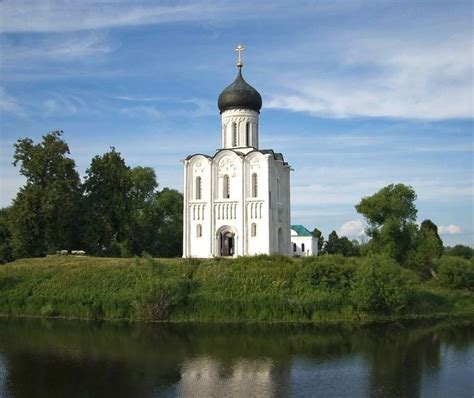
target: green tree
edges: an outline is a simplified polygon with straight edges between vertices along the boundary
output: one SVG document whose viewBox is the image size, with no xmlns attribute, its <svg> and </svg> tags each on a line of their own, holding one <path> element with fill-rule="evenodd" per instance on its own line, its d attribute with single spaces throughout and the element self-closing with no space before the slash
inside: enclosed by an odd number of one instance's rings
<svg viewBox="0 0 474 398">
<path fill-rule="evenodd" d="M 339 238 L 336 232 L 337 231 L 332 231 L 329 235 L 327 240 L 324 246 L 324 252 L 328 254 L 336 254 L 337 252 L 338 247 L 337 243 Z"/>
<path fill-rule="evenodd" d="M 474 292 L 474 260 L 468 260 L 458 256 L 442 256 L 438 262 L 438 272 L 439 282 L 444 286 L 455 289 L 469 289 Z"/>
<path fill-rule="evenodd" d="M 418 270 L 427 275 L 429 275 L 428 271 L 433 274 L 434 266 L 436 259 L 442 255 L 443 251 L 443 244 L 438 234 L 438 227 L 430 220 L 424 220 L 421 224 L 420 229 L 417 231 L 415 243 L 415 248 L 409 252 L 406 262 Z"/>
<path fill-rule="evenodd" d="M 158 197 L 156 175 L 152 168 L 139 166 L 129 170 L 131 182 L 130 196 L 130 224 L 126 240 L 122 246 L 122 255 L 141 255 L 144 251 L 154 255 L 154 248 L 157 238 L 158 226 L 161 222 L 161 210 L 158 205 Z"/>
<path fill-rule="evenodd" d="M 312 232 L 312 236 L 316 238 L 317 240 L 318 253 L 320 253 L 322 251 L 324 244 L 324 238 L 321 231 L 317 228 L 314 228 Z"/>
<path fill-rule="evenodd" d="M 404 262 L 409 251 L 414 247 L 417 228 L 415 223 L 417 211 L 414 202 L 416 199 L 416 194 L 412 187 L 401 184 L 392 184 L 383 188 L 372 196 L 363 198 L 359 204 L 355 206 L 357 211 L 364 216 L 368 224 L 366 234 L 372 239 L 369 243 L 371 252 L 380 253 L 384 253 L 395 259 L 400 263 Z"/>
<path fill-rule="evenodd" d="M 444 248 L 444 251 L 446 255 L 451 256 L 457 256 L 462 257 L 466 259 L 471 259 L 474 255 L 474 249 L 468 246 L 459 244 L 452 247 L 448 247 Z"/>
<path fill-rule="evenodd" d="M 95 156 L 92 160 L 90 167 L 86 170 L 84 185 L 85 203 L 87 211 L 87 224 L 84 237 L 89 252 L 101 255 L 120 255 L 120 243 L 125 241 L 128 236 L 131 212 L 131 200 L 132 178 L 129 168 L 120 154 L 112 147 L 110 151 L 100 156 Z M 137 188 L 136 196 L 140 195 L 140 189 Z"/>
<path fill-rule="evenodd" d="M 355 280 L 352 287 L 351 296 L 352 301 L 355 307 L 360 311 L 371 313 L 382 313 L 387 314 L 399 312 L 406 306 L 409 296 L 409 292 L 407 282 L 402 276 L 401 269 L 395 261 L 390 257 L 383 255 L 372 256 L 363 259 L 364 260 L 357 270 Z"/>
<path fill-rule="evenodd" d="M 61 137 L 63 131 L 55 131 L 43 136 L 42 143 L 36 144 L 29 138 L 19 139 L 15 145 L 14 166 L 20 165 L 20 172 L 26 179 L 26 183 L 20 190 L 13 202 L 9 216 L 9 223 L 12 236 L 12 244 L 15 257 L 22 257 L 41 256 L 58 249 L 72 249 L 78 242 L 79 235 L 78 231 L 81 195 L 80 188 L 80 179 L 75 167 L 75 161 L 69 157 L 69 147 Z"/>
<path fill-rule="evenodd" d="M 350 240 L 346 237 L 340 237 L 337 242 L 337 253 L 347 257 L 348 256 L 358 256 L 359 254 L 359 249 L 357 240 Z"/>
<path fill-rule="evenodd" d="M 182 216 L 183 212 L 183 194 L 173 189 L 165 188 L 158 194 L 157 201 L 157 206 L 161 212 L 160 218 L 161 218 L 158 228 L 157 238 L 154 253 L 159 256 L 164 257 L 173 257 L 180 256 L 182 253 L 183 232 L 182 228 L 183 224 L 183 220 Z"/>
<path fill-rule="evenodd" d="M 344 256 L 355 256 L 359 255 L 358 245 L 356 245 L 346 237 L 339 237 L 335 231 L 332 231 L 329 236 L 324 247 L 324 251 L 328 254 L 340 254 Z"/>
<path fill-rule="evenodd" d="M 8 224 L 8 214 L 9 208 L 0 209 L 0 264 L 8 262 L 13 260 L 13 252 L 11 242 L 11 235 Z"/>
</svg>

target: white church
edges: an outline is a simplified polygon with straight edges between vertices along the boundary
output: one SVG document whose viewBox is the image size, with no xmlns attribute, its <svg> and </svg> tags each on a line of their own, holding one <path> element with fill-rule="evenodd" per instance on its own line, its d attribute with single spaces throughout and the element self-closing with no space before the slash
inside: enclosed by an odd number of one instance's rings
<svg viewBox="0 0 474 398">
<path fill-rule="evenodd" d="M 259 116 L 262 105 L 261 95 L 245 81 L 242 75 L 243 64 L 240 53 L 244 48 L 240 45 L 235 49 L 238 53 L 237 76 L 233 83 L 224 89 L 218 97 L 218 106 L 221 116 L 221 147 L 214 155 L 196 154 L 188 156 L 184 161 L 183 257 L 194 257 L 205 258 L 219 256 L 231 257 L 261 254 L 279 254 L 292 255 L 290 216 L 290 167 L 281 153 L 276 153 L 271 149 L 259 149 Z"/>
</svg>

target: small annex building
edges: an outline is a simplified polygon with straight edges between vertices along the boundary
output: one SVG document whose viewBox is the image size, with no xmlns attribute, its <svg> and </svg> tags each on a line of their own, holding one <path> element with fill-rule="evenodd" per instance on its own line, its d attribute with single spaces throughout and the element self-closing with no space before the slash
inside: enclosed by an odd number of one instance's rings
<svg viewBox="0 0 474 398">
<path fill-rule="evenodd" d="M 317 239 L 313 236 L 309 230 L 302 225 L 291 225 L 291 250 L 292 256 L 298 257 L 309 256 L 317 256 L 318 250 Z"/>
</svg>

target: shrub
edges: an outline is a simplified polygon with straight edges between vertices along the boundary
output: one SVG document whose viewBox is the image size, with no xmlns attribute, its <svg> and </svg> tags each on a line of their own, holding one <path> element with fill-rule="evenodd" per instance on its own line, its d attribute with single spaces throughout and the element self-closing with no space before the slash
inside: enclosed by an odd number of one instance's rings
<svg viewBox="0 0 474 398">
<path fill-rule="evenodd" d="M 406 306 L 409 296 L 408 284 L 402 275 L 400 266 L 392 259 L 387 256 L 379 255 L 367 257 L 357 270 L 351 292 L 351 299 L 356 309 L 363 312 L 389 314 L 399 312 Z"/>
<path fill-rule="evenodd" d="M 40 314 L 43 316 L 54 316 L 58 315 L 58 314 L 54 307 L 51 303 L 48 303 L 40 308 Z"/>
<path fill-rule="evenodd" d="M 163 281 L 151 281 L 146 291 L 145 291 L 137 304 L 138 314 L 140 319 L 156 321 L 166 319 L 172 309 L 177 306 L 186 302 L 188 297 L 189 292 L 192 286 L 192 282 L 189 280 L 170 279 Z"/>
<path fill-rule="evenodd" d="M 317 257 L 313 258 L 307 257 L 302 260 L 304 267 L 306 268 L 304 272 L 304 277 L 309 278 L 311 285 L 323 289 L 344 289 L 349 288 L 355 272 L 355 266 L 342 256 L 340 255 L 328 255 L 330 256 Z"/>
<path fill-rule="evenodd" d="M 461 257 L 443 256 L 438 260 L 438 277 L 441 285 L 449 288 L 458 289 L 465 289 L 474 290 L 474 262 L 471 260 L 467 260 Z"/>
</svg>

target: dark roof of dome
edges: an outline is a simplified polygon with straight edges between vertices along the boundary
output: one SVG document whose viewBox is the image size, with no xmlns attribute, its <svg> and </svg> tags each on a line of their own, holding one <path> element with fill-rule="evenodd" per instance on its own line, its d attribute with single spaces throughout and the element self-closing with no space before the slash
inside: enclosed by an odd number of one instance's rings
<svg viewBox="0 0 474 398">
<path fill-rule="evenodd" d="M 239 108 L 244 109 L 250 109 L 259 112 L 262 106 L 262 98 L 258 91 L 251 86 L 242 78 L 241 67 L 239 67 L 237 76 L 233 83 L 224 89 L 219 96 L 218 101 L 218 107 L 221 113 L 227 110 Z"/>
</svg>

